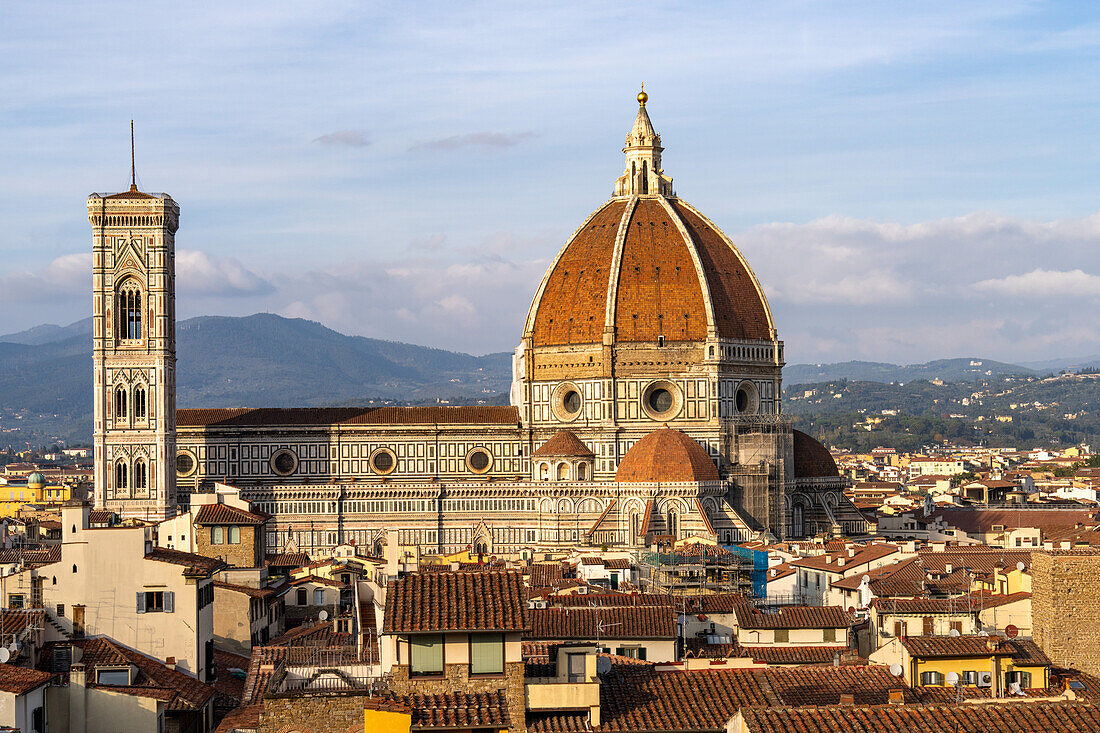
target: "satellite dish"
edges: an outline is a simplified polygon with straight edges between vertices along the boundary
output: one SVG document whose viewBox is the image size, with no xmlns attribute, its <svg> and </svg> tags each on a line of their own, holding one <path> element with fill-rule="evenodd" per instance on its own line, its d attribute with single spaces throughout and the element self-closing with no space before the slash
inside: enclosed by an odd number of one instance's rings
<svg viewBox="0 0 1100 733">
<path fill-rule="evenodd" d="M 864 584 L 869 583 L 870 579 L 869 575 L 864 575 L 861 580 L 861 584 Z"/>
<path fill-rule="evenodd" d="M 20 646 L 18 641 L 13 641 L 11 645 L 9 645 L 8 650 L 13 654 L 19 651 Z"/>
<path fill-rule="evenodd" d="M 1016 638 L 1019 633 L 1019 629 L 1015 625 L 1009 624 L 1005 629 L 1005 635 L 1009 638 Z"/>
<path fill-rule="evenodd" d="M 978 636 L 988 637 L 989 635 L 988 631 L 983 630 L 979 632 Z"/>
<path fill-rule="evenodd" d="M 901 677 L 903 672 L 903 668 L 901 664 L 895 663 L 889 667 L 890 674 L 896 677 Z"/>
<path fill-rule="evenodd" d="M 11 655 L 8 649 L 0 646 L 0 663 L 6 663 L 11 659 Z"/>
<path fill-rule="evenodd" d="M 1021 572 L 1025 570 L 1026 566 L 1024 562 L 1020 560 L 1016 565 L 1017 570 L 1021 571 Z"/>
<path fill-rule="evenodd" d="M 323 622 L 324 621 L 328 619 L 328 613 L 327 611 L 322 609 L 318 614 L 318 616 L 319 620 Z"/>
<path fill-rule="evenodd" d="M 960 636 L 960 631 L 957 629 L 954 628 L 950 629 L 949 634 L 952 637 L 956 637 Z"/>
<path fill-rule="evenodd" d="M 597 657 L 596 670 L 598 675 L 606 675 L 611 671 L 612 665 L 611 660 L 605 656 Z"/>
<path fill-rule="evenodd" d="M 953 671 L 946 674 L 946 681 L 949 686 L 954 686 L 959 683 L 960 677 L 958 673 Z"/>
</svg>

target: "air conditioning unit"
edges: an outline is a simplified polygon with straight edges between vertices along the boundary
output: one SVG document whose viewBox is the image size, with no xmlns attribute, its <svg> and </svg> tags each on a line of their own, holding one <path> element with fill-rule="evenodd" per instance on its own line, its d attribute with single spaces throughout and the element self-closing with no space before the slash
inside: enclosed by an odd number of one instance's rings
<svg viewBox="0 0 1100 733">
<path fill-rule="evenodd" d="M 548 606 L 548 601 L 544 600 L 536 600 L 535 603 L 535 609 L 546 609 Z"/>
<path fill-rule="evenodd" d="M 992 687 L 993 679 L 992 672 L 979 672 L 977 676 L 977 687 Z"/>
</svg>

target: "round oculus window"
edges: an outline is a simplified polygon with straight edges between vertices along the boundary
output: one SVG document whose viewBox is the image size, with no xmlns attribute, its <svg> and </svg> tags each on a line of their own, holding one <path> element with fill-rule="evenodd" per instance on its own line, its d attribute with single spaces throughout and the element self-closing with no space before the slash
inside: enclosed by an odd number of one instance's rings
<svg viewBox="0 0 1100 733">
<path fill-rule="evenodd" d="M 571 415 L 578 413 L 581 408 L 581 395 L 575 390 L 568 390 L 562 398 L 562 405 L 565 412 Z"/>
<path fill-rule="evenodd" d="M 395 455 L 390 449 L 380 448 L 373 453 L 370 458 L 370 464 L 372 469 L 379 474 L 387 474 L 391 472 L 395 469 L 397 464 Z"/>
<path fill-rule="evenodd" d="M 194 456 L 188 452 L 184 451 L 177 454 L 176 463 L 176 470 L 178 475 L 185 476 L 189 475 L 196 469 L 196 462 Z"/>
<path fill-rule="evenodd" d="M 476 473 L 484 473 L 488 471 L 492 463 L 492 457 L 486 449 L 482 448 L 476 448 L 467 455 L 466 462 L 469 469 Z"/>
<path fill-rule="evenodd" d="M 298 463 L 298 458 L 291 450 L 283 449 L 274 454 L 271 460 L 271 465 L 274 471 L 281 475 L 288 475 L 292 473 L 296 470 Z"/>
<path fill-rule="evenodd" d="M 673 394 L 668 390 L 660 387 L 650 391 L 647 397 L 647 403 L 652 411 L 659 413 L 665 413 L 672 409 L 674 403 Z"/>
<path fill-rule="evenodd" d="M 757 394 L 754 386 L 749 382 L 745 382 L 738 386 L 735 395 L 735 407 L 738 414 L 751 414 L 756 412 L 758 405 Z"/>
</svg>

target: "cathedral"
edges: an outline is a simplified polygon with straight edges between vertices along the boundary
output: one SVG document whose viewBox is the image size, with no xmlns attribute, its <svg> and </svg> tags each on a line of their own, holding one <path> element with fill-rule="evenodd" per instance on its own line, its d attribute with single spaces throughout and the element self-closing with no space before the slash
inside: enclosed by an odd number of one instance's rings
<svg viewBox="0 0 1100 733">
<path fill-rule="evenodd" d="M 581 545 L 634 548 L 698 535 L 727 545 L 752 539 L 866 534 L 868 522 L 842 493 L 844 484 L 827 449 L 782 418 L 780 405 L 783 347 L 763 290 L 744 256 L 714 222 L 678 196 L 662 166 L 662 140 L 650 121 L 644 91 L 624 147 L 625 169 L 614 183 L 613 195 L 583 221 L 556 256 L 536 289 L 514 357 L 509 406 L 175 409 L 174 241 L 181 209 L 169 195 L 138 190 L 88 196 L 88 215 L 93 231 L 95 504 L 126 517 L 157 520 L 173 516 L 197 492 L 211 491 L 216 483 L 233 485 L 259 509 L 272 515 L 267 544 L 320 553 L 351 541 L 379 554 L 388 541 L 429 553 L 471 552 L 509 557 Z"/>
</svg>

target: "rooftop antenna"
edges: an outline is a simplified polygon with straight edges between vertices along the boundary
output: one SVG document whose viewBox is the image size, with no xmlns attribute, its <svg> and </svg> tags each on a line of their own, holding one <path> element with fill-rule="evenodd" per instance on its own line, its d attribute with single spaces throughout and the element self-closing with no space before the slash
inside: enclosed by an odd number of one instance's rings
<svg viewBox="0 0 1100 733">
<path fill-rule="evenodd" d="M 130 191 L 137 191 L 136 180 L 135 150 L 134 141 L 134 122 L 132 118 L 131 123 L 131 184 Z"/>
</svg>

